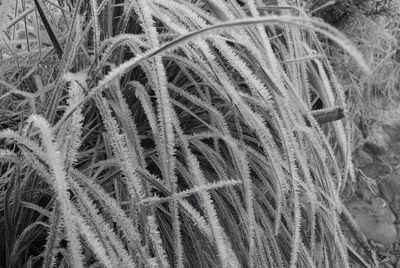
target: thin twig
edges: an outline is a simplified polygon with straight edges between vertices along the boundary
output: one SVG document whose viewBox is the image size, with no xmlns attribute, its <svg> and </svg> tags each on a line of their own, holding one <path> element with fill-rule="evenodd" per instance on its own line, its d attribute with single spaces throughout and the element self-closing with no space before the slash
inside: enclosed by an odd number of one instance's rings
<svg viewBox="0 0 400 268">
<path fill-rule="evenodd" d="M 317 110 L 312 111 L 311 114 L 313 115 L 317 122 L 321 124 L 339 120 L 343 118 L 344 117 L 344 113 L 343 108 L 339 107 L 331 107 L 329 108 Z"/>
<path fill-rule="evenodd" d="M 12 27 L 27 16 L 35 10 L 35 7 L 32 7 L 26 10 L 17 17 L 15 18 L 10 22 L 7 25 L 2 31 L 5 31 L 11 28 Z"/>
<path fill-rule="evenodd" d="M 49 36 L 55 50 L 59 58 L 61 59 L 63 52 L 63 51 L 59 42 L 50 24 L 42 7 L 42 3 L 43 4 L 41 0 L 34 0 L 37 9 L 47 33 Z"/>
</svg>

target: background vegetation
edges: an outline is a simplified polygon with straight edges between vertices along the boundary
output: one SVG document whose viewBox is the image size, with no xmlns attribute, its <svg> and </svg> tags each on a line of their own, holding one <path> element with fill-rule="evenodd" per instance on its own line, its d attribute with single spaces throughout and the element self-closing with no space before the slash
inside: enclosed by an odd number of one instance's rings
<svg viewBox="0 0 400 268">
<path fill-rule="evenodd" d="M 351 13 L 343 30 L 358 44 L 364 55 L 339 31 L 324 20 L 339 27 L 341 12 L 354 12 L 345 2 L 323 5 L 307 1 L 173 0 L 116 0 L 90 1 L 17 0 L 1 2 L 0 95 L 0 231 L 0 267 L 341 267 L 379 265 L 373 251 L 342 202 L 341 191 L 355 179 L 351 155 L 363 131 L 362 121 L 369 118 L 364 112 L 363 100 L 372 94 L 396 94 L 398 64 L 396 39 L 379 31 L 371 30 L 366 21 L 378 27 L 365 6 L 364 14 Z M 320 125 L 313 116 L 312 109 L 340 107 L 345 113 L 345 119 Z M 395 30 L 397 21 L 393 19 L 387 27 Z M 349 241 L 351 236 L 357 241 L 357 250 Z M 332 7 L 339 15 L 328 12 Z M 391 8 L 380 10 L 386 15 Z M 371 40 L 376 47 L 368 47 Z"/>
</svg>

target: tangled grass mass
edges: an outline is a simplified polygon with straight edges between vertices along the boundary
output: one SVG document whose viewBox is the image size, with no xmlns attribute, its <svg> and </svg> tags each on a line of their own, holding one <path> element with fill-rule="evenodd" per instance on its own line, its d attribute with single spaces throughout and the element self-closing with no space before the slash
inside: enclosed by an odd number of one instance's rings
<svg viewBox="0 0 400 268">
<path fill-rule="evenodd" d="M 362 136 L 360 110 L 368 110 L 360 95 L 374 95 L 374 85 L 382 85 L 382 60 L 388 55 L 361 48 L 353 38 L 360 26 L 347 33 L 334 22 L 346 15 L 342 9 L 355 12 L 341 1 L 205 0 L 2 0 L 0 11 L 0 267 L 163 267 L 317 267 L 379 267 L 379 258 L 343 202 L 343 194 L 358 176 L 351 157 Z M 394 92 L 397 67 L 391 69 L 392 83 L 385 88 L 386 95 Z M 388 37 L 382 46 L 394 48 L 397 43 Z M 394 1 L 386 1 L 384 12 L 393 11 Z M 356 25 L 355 15 L 350 15 L 352 25 Z M 367 82 L 370 90 L 362 91 Z"/>
</svg>

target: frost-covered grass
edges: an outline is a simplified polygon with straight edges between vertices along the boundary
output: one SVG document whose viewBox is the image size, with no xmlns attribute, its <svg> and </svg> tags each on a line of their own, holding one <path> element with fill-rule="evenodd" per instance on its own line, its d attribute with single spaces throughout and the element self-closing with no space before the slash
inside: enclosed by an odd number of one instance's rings
<svg viewBox="0 0 400 268">
<path fill-rule="evenodd" d="M 0 239 L 0 266 L 15 267 L 323 267 L 350 267 L 349 255 L 362 264 L 362 260 L 348 244 L 343 232 L 345 225 L 358 240 L 373 260 L 373 254 L 339 199 L 339 192 L 353 175 L 351 156 L 351 127 L 349 118 L 320 126 L 310 113 L 317 99 L 325 108 L 340 106 L 347 112 L 344 92 L 320 43 L 319 37 L 328 38 L 355 60 L 362 72 L 370 72 L 361 54 L 339 31 L 304 12 L 300 0 L 297 7 L 283 1 L 278 4 L 257 1 L 213 0 L 50 1 L 15 1 L 14 10 L 34 10 L 23 17 L 1 18 L 8 25 L 2 28 L 1 76 L 0 151 L 1 166 L 0 189 L 0 229 L 5 239 Z M 19 27 L 25 34 L 21 39 L 12 32 Z M 50 24 L 40 24 L 46 17 Z M 26 5 L 23 9 L 17 3 Z"/>
</svg>

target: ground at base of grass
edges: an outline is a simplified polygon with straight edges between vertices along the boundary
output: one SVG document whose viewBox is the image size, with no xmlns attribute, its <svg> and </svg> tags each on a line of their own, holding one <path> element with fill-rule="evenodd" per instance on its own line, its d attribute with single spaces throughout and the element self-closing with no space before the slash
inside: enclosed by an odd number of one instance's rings
<svg viewBox="0 0 400 268">
<path fill-rule="evenodd" d="M 378 111 L 375 117 L 375 122 L 371 127 L 371 133 L 366 139 L 361 147 L 356 149 L 354 153 L 354 159 L 357 177 L 355 182 L 349 186 L 348 191 L 352 193 L 345 201 L 346 206 L 354 217 L 361 230 L 369 241 L 371 245 L 375 250 L 381 262 L 381 267 L 389 267 L 400 268 L 400 110 L 399 101 L 389 105 L 380 102 Z"/>
</svg>

